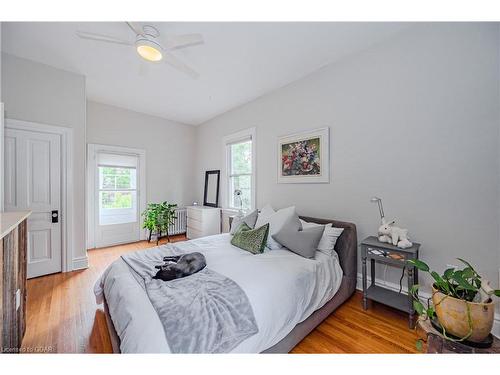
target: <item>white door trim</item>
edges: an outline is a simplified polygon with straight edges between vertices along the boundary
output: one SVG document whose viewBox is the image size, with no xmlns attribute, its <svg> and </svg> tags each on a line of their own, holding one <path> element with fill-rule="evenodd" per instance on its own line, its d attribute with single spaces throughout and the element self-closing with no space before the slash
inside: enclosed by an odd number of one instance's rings
<svg viewBox="0 0 500 375">
<path fill-rule="evenodd" d="M 128 154 L 133 154 L 138 156 L 139 160 L 139 187 L 137 191 L 139 198 L 139 216 L 140 232 L 139 240 L 146 240 L 146 231 L 142 230 L 143 222 L 143 218 L 141 214 L 146 208 L 146 152 L 144 149 L 98 144 L 93 144 L 89 143 L 87 147 L 87 203 L 86 207 L 87 213 L 87 234 L 86 239 L 87 249 L 95 248 L 95 188 L 95 178 L 96 174 L 94 158 L 98 152 L 102 152 Z"/>
<path fill-rule="evenodd" d="M 73 204 L 73 173 L 71 173 L 73 162 L 73 129 L 69 128 L 20 120 L 9 119 L 5 119 L 5 129 L 22 130 L 41 133 L 57 134 L 61 136 L 61 215 L 62 237 L 61 241 L 62 259 L 62 272 L 68 272 L 76 269 L 73 265 L 73 250 L 74 246 L 73 239 L 73 221 L 74 217 Z"/>
</svg>

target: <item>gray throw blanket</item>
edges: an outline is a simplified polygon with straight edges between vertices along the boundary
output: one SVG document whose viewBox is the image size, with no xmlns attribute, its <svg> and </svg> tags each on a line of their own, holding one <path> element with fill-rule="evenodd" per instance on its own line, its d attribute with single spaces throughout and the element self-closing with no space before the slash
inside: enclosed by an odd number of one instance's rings
<svg viewBox="0 0 500 375">
<path fill-rule="evenodd" d="M 156 272 L 155 266 L 162 264 L 164 256 L 182 255 L 186 253 L 174 245 L 161 246 L 157 251 L 140 251 L 124 255 L 121 257 L 140 278 L 136 278 L 144 288 L 163 325 L 168 344 L 173 353 L 228 353 L 241 342 L 257 333 L 258 329 L 250 302 L 244 291 L 232 280 L 206 267 L 197 273 L 178 279 L 167 281 L 152 279 Z"/>
</svg>

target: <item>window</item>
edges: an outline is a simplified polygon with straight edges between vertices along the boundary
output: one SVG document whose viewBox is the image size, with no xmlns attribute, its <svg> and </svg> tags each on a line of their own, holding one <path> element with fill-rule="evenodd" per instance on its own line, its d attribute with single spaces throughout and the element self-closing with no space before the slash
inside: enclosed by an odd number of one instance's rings
<svg viewBox="0 0 500 375">
<path fill-rule="evenodd" d="M 99 181 L 99 224 L 104 225 L 128 223 L 137 221 L 137 185 L 136 168 L 116 166 L 108 166 L 98 165 Z"/>
<path fill-rule="evenodd" d="M 234 136 L 227 137 L 225 142 L 227 161 L 227 207 L 231 209 L 241 209 L 245 211 L 251 210 L 255 205 L 255 191 L 254 150 L 255 146 L 254 142 L 255 138 L 253 128 L 249 131 L 245 131 Z M 242 193 L 238 197 L 237 193 Z"/>
</svg>

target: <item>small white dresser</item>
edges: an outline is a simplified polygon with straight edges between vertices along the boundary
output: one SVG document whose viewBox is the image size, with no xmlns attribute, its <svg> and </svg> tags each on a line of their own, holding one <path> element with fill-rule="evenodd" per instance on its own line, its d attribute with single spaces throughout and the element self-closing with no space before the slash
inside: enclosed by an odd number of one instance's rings
<svg viewBox="0 0 500 375">
<path fill-rule="evenodd" d="M 205 206 L 187 206 L 187 238 L 192 239 L 221 233 L 221 209 Z"/>
</svg>

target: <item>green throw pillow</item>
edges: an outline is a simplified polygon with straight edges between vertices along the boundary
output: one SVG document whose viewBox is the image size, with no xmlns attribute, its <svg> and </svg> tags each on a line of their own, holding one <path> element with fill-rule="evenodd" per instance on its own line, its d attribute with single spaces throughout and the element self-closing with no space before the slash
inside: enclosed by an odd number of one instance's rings
<svg viewBox="0 0 500 375">
<path fill-rule="evenodd" d="M 235 233 L 231 240 L 231 244 L 244 250 L 248 251 L 253 254 L 257 254 L 262 253 L 264 249 L 266 244 L 269 231 L 269 224 L 266 224 L 256 229 L 251 229 L 244 221 L 239 227 Z"/>
</svg>

